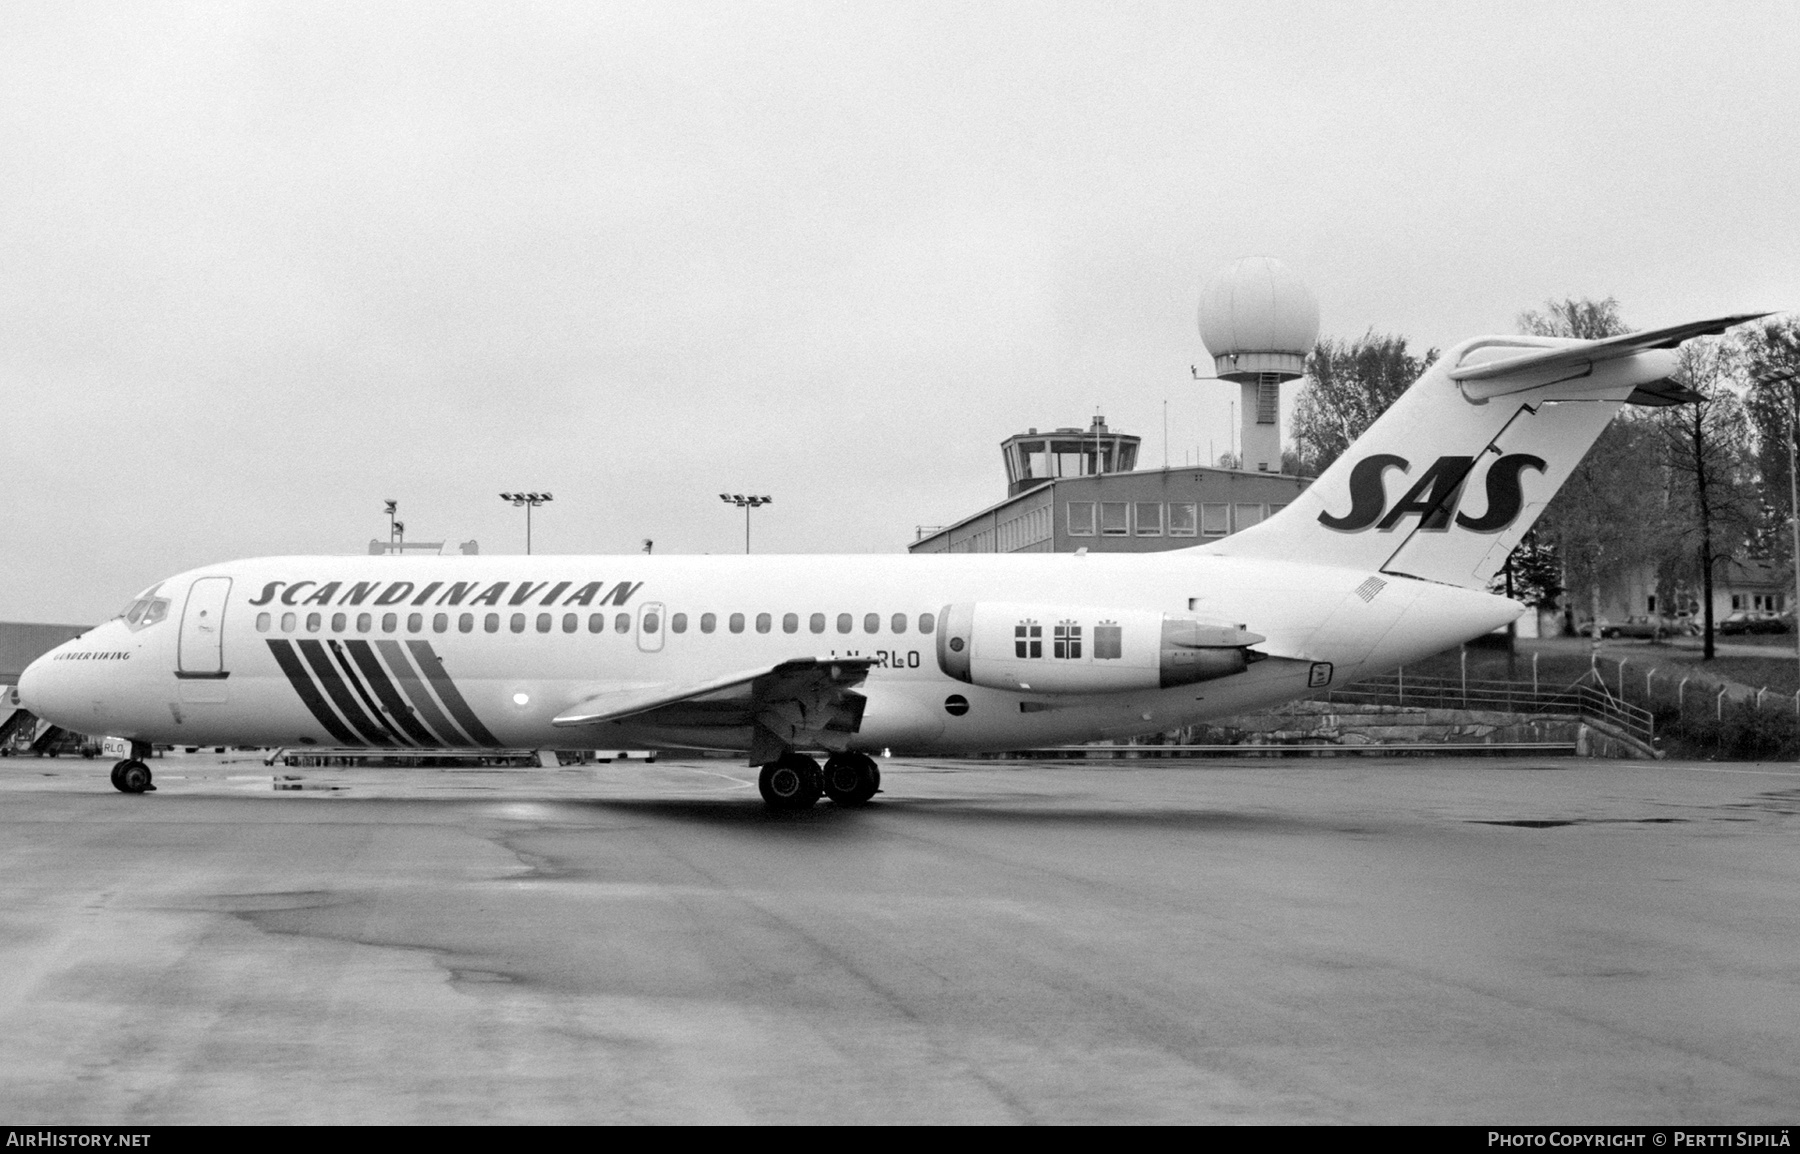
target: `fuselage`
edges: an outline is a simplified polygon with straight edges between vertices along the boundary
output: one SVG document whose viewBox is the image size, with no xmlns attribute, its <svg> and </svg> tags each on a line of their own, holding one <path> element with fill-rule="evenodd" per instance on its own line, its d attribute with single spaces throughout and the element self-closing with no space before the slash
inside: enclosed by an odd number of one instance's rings
<svg viewBox="0 0 1800 1154">
<path fill-rule="evenodd" d="M 514 748 L 747 747 L 734 734 L 625 720 L 573 727 L 551 725 L 555 717 L 596 694 L 692 683 L 796 658 L 869 658 L 860 723 L 843 743 L 854 750 L 935 753 L 999 750 L 1164 731 L 1297 698 L 1440 650 L 1512 620 L 1520 606 L 1484 593 L 1363 570 L 1219 556 L 1204 548 L 1151 555 L 282 557 L 239 561 L 188 571 L 146 590 L 129 611 L 49 653 L 29 668 L 19 688 L 25 706 L 64 727 L 151 743 L 423 749 L 480 746 Z M 1195 684 L 1117 692 L 1047 693 L 965 684 L 940 668 L 937 631 L 946 605 L 1029 601 L 1058 607 L 1071 622 L 1103 620 L 1109 611 L 1149 609 L 1245 627 L 1263 638 L 1243 672 Z"/>
</svg>

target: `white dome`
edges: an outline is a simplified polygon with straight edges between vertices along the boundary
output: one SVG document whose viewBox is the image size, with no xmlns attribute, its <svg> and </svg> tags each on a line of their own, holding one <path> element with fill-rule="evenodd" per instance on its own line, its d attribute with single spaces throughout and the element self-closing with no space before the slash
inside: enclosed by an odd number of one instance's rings
<svg viewBox="0 0 1800 1154">
<path fill-rule="evenodd" d="M 1238 260 L 1212 277 L 1202 289 L 1199 310 L 1199 330 L 1208 351 L 1217 359 L 1260 353 L 1274 353 L 1304 356 L 1312 351 L 1319 332 L 1319 306 L 1313 294 L 1281 261 L 1267 257 L 1249 257 Z"/>
</svg>

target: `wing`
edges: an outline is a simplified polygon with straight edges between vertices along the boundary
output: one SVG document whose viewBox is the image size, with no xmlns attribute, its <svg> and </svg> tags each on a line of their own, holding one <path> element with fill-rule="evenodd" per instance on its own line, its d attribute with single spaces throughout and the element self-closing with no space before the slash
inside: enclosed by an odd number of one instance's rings
<svg viewBox="0 0 1800 1154">
<path fill-rule="evenodd" d="M 695 683 L 629 688 L 596 695 L 555 717 L 553 726 L 574 727 L 629 720 L 635 726 L 687 730 L 750 730 L 751 761 L 776 757 L 787 747 L 835 743 L 830 735 L 854 733 L 859 728 L 866 699 L 854 690 L 865 680 L 873 661 L 865 658 L 823 660 L 804 657 Z"/>
</svg>

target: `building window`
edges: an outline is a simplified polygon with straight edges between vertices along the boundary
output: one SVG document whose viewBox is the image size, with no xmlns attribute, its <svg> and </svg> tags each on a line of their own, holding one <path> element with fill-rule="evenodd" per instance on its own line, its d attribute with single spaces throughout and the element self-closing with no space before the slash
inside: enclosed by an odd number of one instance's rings
<svg viewBox="0 0 1800 1154">
<path fill-rule="evenodd" d="M 1260 425 L 1272 425 L 1278 423 L 1279 395 L 1279 387 L 1276 381 L 1259 381 L 1257 387 L 1257 402 L 1256 423 Z"/>
<path fill-rule="evenodd" d="M 1055 625 L 1053 641 L 1053 656 L 1059 659 L 1079 659 L 1081 655 L 1082 642 L 1081 638 L 1082 628 L 1078 623 L 1066 621 Z"/>
<path fill-rule="evenodd" d="M 1067 531 L 1070 536 L 1092 537 L 1095 533 L 1095 506 L 1093 502 L 1068 502 L 1067 507 Z"/>
<path fill-rule="evenodd" d="M 1162 506 L 1158 503 L 1137 503 L 1135 509 L 1136 529 L 1137 535 L 1150 537 L 1162 535 Z"/>
<path fill-rule="evenodd" d="M 1130 533 L 1129 502 L 1101 502 L 1100 507 L 1100 526 L 1102 535 L 1113 536 L 1124 536 Z"/>
<path fill-rule="evenodd" d="M 1122 626 L 1113 622 L 1100 622 L 1094 630 L 1094 659 L 1120 659 L 1122 655 Z"/>
<path fill-rule="evenodd" d="M 1171 503 L 1168 507 L 1168 532 L 1170 536 L 1191 537 L 1196 536 L 1197 522 L 1197 506 L 1193 503 Z"/>
<path fill-rule="evenodd" d="M 1201 505 L 1201 535 L 1210 537 L 1227 535 L 1230 531 L 1229 517 L 1230 513 L 1230 505 L 1208 503 Z"/>
<path fill-rule="evenodd" d="M 1235 530 L 1241 531 L 1260 522 L 1263 518 L 1263 507 L 1259 504 L 1237 504 L 1235 508 Z"/>
</svg>

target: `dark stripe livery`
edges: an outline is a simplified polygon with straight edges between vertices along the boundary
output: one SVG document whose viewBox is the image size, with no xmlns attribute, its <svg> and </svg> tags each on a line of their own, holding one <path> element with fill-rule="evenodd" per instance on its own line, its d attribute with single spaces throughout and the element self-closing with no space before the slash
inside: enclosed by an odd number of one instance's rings
<svg viewBox="0 0 1800 1154">
<path fill-rule="evenodd" d="M 267 640 L 270 650 L 298 696 L 333 739 L 346 746 L 413 747 L 467 747 L 474 744 L 500 748 L 499 740 L 482 724 L 445 671 L 441 660 L 428 642 L 409 642 L 411 655 L 395 640 L 327 642 L 304 640 Z"/>
<path fill-rule="evenodd" d="M 268 640 L 268 644 L 278 664 L 303 702 L 316 719 L 334 739 L 346 746 L 363 745 L 339 720 L 316 688 L 290 642 L 279 640 Z"/>
<path fill-rule="evenodd" d="M 427 641 L 408 641 L 408 647 L 424 675 L 457 722 L 480 744 L 499 748 L 502 744 L 485 727 L 470 708 L 445 671 L 439 658 Z"/>
</svg>

